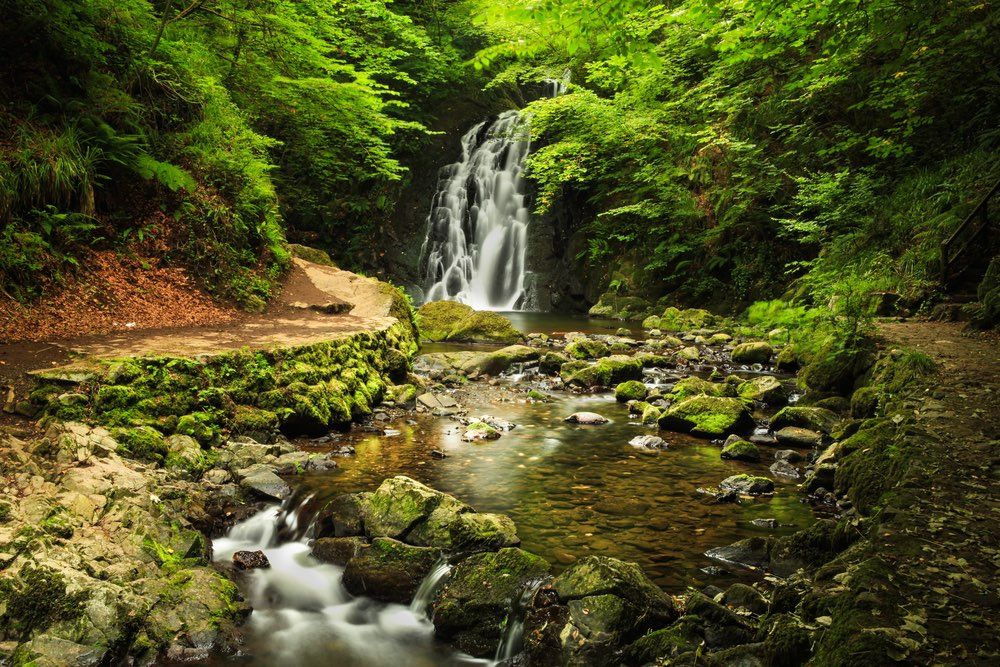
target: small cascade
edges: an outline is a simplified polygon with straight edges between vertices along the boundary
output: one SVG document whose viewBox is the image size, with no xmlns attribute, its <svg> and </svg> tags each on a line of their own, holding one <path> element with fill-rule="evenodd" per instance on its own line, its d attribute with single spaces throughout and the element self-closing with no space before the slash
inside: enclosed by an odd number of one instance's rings
<svg viewBox="0 0 1000 667">
<path fill-rule="evenodd" d="M 495 661 L 501 663 L 512 658 L 522 651 L 523 645 L 523 632 L 527 607 L 543 581 L 539 580 L 528 584 L 523 591 L 521 595 L 514 603 L 509 613 L 502 637 L 496 652 Z"/>
<path fill-rule="evenodd" d="M 410 605 L 410 611 L 416 615 L 422 615 L 426 617 L 428 609 L 435 595 L 451 574 L 452 569 L 446 558 L 441 558 L 422 582 L 415 595 Z"/>
<path fill-rule="evenodd" d="M 523 177 L 524 161 L 530 151 L 528 118 L 517 111 L 505 111 L 494 120 L 479 123 L 466 133 L 461 140 L 462 152 L 460 161 L 443 168 L 427 221 L 427 231 L 421 254 L 426 301 L 451 300 L 463 302 L 479 310 L 522 310 L 531 300 L 525 289 L 528 211 Z M 568 73 L 561 79 L 546 80 L 550 96 L 562 95 L 568 86 Z"/>
<path fill-rule="evenodd" d="M 229 562 L 237 550 L 263 551 L 270 564 L 269 568 L 248 571 L 242 591 L 254 609 L 248 623 L 249 639 L 241 664 L 257 666 L 280 664 L 287 667 L 304 667 L 319 664 L 350 665 L 354 667 L 397 667 L 401 665 L 447 665 L 460 666 L 483 665 L 487 663 L 447 649 L 434 641 L 432 624 L 427 616 L 427 609 L 435 593 L 450 573 L 450 567 L 443 559 L 423 581 L 411 605 L 385 604 L 363 597 L 352 597 L 341 585 L 344 568 L 320 562 L 312 557 L 307 535 L 311 529 L 308 517 L 312 495 L 300 499 L 292 498 L 282 506 L 272 506 L 233 526 L 226 536 L 213 541 L 213 557 L 216 562 Z"/>
</svg>

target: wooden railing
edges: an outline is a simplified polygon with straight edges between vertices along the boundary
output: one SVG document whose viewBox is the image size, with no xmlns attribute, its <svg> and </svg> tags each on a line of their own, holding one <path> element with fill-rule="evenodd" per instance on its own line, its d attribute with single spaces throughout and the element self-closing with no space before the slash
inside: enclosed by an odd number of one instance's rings
<svg viewBox="0 0 1000 667">
<path fill-rule="evenodd" d="M 1000 181 L 999 179 L 956 230 L 945 240 L 941 244 L 940 260 L 941 264 L 941 278 L 943 283 L 947 284 L 956 273 L 955 266 L 973 245 L 989 224 L 989 201 L 1000 192 Z"/>
</svg>

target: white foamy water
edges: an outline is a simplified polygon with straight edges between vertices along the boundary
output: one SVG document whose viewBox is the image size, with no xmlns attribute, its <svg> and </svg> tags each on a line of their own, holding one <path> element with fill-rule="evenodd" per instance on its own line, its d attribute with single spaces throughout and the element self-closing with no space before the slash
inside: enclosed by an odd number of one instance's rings
<svg viewBox="0 0 1000 667">
<path fill-rule="evenodd" d="M 248 624 L 247 656 L 240 659 L 240 664 L 292 667 L 322 665 L 341 667 L 389 667 L 445 665 L 482 665 L 489 664 L 455 652 L 433 641 L 433 626 L 427 616 L 427 609 L 438 587 L 450 570 L 446 563 L 439 564 L 423 583 L 412 605 L 384 604 L 367 598 L 351 596 L 342 586 L 343 568 L 320 562 L 311 556 L 307 538 L 281 542 L 278 529 L 282 524 L 292 529 L 298 520 L 298 511 L 283 513 L 279 507 L 271 507 L 234 526 L 225 537 L 213 540 L 214 560 L 227 563 L 238 550 L 263 551 L 270 561 L 271 568 L 250 571 L 242 591 L 254 609 Z"/>
</svg>

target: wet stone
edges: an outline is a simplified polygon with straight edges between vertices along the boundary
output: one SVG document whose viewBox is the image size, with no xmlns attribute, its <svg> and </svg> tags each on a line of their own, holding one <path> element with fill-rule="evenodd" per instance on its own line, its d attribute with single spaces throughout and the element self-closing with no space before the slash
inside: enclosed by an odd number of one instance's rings
<svg viewBox="0 0 1000 667">
<path fill-rule="evenodd" d="M 578 412 L 571 415 L 564 420 L 565 422 L 589 425 L 598 425 L 607 423 L 610 421 L 601 415 L 591 412 Z"/>
<path fill-rule="evenodd" d="M 232 558 L 233 564 L 238 568 L 242 570 L 259 569 L 265 569 L 270 567 L 270 563 L 263 551 L 244 551 L 235 552 Z"/>
</svg>

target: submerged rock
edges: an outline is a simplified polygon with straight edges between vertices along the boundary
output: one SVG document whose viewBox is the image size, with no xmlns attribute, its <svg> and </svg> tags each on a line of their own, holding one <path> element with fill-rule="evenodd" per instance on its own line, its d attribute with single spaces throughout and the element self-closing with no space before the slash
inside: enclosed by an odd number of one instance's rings
<svg viewBox="0 0 1000 667">
<path fill-rule="evenodd" d="M 648 435 L 640 435 L 631 439 L 628 444 L 639 449 L 656 450 L 664 450 L 668 448 L 668 443 L 662 438 L 658 436 Z"/>
</svg>

